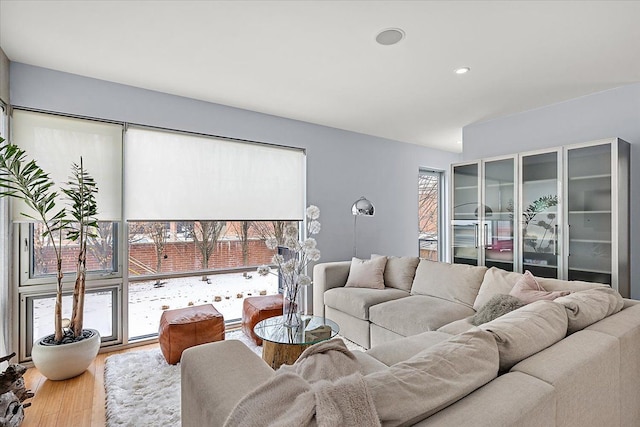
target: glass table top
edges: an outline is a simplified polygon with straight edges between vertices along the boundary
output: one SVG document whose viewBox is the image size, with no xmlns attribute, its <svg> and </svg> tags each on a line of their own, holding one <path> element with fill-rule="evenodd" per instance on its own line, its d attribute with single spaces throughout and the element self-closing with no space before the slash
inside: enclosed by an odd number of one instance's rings
<svg viewBox="0 0 640 427">
<path fill-rule="evenodd" d="M 277 316 L 260 321 L 254 328 L 255 334 L 262 339 L 268 341 L 283 344 L 289 344 L 308 345 L 327 340 L 336 336 L 339 331 L 339 326 L 334 322 L 326 317 L 312 316 L 302 316 L 302 325 L 293 328 L 284 326 L 284 316 Z"/>
</svg>

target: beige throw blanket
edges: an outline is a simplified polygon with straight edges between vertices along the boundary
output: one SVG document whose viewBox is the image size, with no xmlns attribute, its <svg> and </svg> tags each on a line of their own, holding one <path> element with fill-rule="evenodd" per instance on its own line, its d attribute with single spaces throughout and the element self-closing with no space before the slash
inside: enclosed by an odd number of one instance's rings
<svg viewBox="0 0 640 427">
<path fill-rule="evenodd" d="M 380 426 L 375 407 L 359 369 L 359 364 L 354 356 L 340 339 L 334 339 L 314 345 L 305 350 L 297 361 L 291 366 L 283 365 L 270 380 L 260 386 L 242 399 L 232 411 L 225 423 L 226 427 L 257 427 L 270 426 L 295 427 L 308 426 L 331 427 L 356 426 Z"/>
</svg>

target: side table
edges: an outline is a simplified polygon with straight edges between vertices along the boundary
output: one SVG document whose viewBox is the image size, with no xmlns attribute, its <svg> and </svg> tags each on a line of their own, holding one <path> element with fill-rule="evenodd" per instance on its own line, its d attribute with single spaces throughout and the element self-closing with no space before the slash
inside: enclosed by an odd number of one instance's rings
<svg viewBox="0 0 640 427">
<path fill-rule="evenodd" d="M 275 370 L 283 364 L 293 364 L 306 348 L 316 343 L 331 339 L 339 333 L 339 326 L 331 320 L 323 317 L 315 316 L 303 316 L 303 322 L 300 326 L 292 328 L 284 326 L 284 316 L 277 316 L 260 321 L 254 328 L 255 334 L 263 340 L 263 360 Z"/>
</svg>

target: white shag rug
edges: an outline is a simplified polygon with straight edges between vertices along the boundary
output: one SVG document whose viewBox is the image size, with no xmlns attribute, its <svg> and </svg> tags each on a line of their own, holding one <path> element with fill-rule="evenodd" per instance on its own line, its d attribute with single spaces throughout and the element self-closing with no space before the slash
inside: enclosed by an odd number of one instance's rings
<svg viewBox="0 0 640 427">
<path fill-rule="evenodd" d="M 104 378 L 106 394 L 106 427 L 127 426 L 180 426 L 180 365 L 168 365 L 159 349 L 136 351 L 109 356 L 105 362 Z M 242 341 L 258 355 L 262 356 L 262 347 L 258 347 L 240 330 L 226 333 L 225 340 L 234 339 Z M 345 339 L 346 346 L 353 350 L 363 348 Z"/>
</svg>

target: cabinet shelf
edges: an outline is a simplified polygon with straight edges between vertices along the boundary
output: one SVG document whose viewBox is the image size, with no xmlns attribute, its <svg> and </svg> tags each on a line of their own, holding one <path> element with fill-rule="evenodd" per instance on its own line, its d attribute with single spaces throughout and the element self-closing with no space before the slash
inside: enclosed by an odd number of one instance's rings
<svg viewBox="0 0 640 427">
<path fill-rule="evenodd" d="M 579 243 L 591 243 L 606 244 L 610 244 L 613 242 L 610 240 L 605 240 L 585 239 L 570 239 L 570 242 Z"/>
<path fill-rule="evenodd" d="M 498 183 L 488 184 L 487 183 L 486 188 L 490 188 L 509 187 L 513 187 L 515 183 L 511 182 L 505 182 L 503 183 Z"/>
<path fill-rule="evenodd" d="M 574 271 L 592 273 L 605 274 L 609 274 L 613 273 L 611 271 L 594 269 L 585 268 L 569 267 L 569 271 Z"/>
<path fill-rule="evenodd" d="M 557 265 L 550 265 L 531 263 L 523 263 L 523 266 L 528 267 L 544 268 L 549 269 L 556 269 L 558 268 Z"/>
<path fill-rule="evenodd" d="M 598 179 L 605 178 L 611 178 L 611 174 L 601 174 L 597 175 L 587 175 L 581 176 L 569 177 L 570 182 L 571 181 L 584 180 Z"/>
<path fill-rule="evenodd" d="M 458 186 L 454 187 L 454 190 L 477 190 L 478 188 L 478 186 Z"/>
<path fill-rule="evenodd" d="M 576 210 L 573 210 L 569 211 L 569 214 L 576 214 L 576 215 L 580 214 L 584 215 L 585 214 L 610 214 L 613 212 L 610 210 L 592 210 L 586 211 L 582 210 L 580 211 Z"/>
<path fill-rule="evenodd" d="M 556 178 L 551 178 L 547 179 L 529 180 L 523 181 L 523 185 L 537 185 L 548 184 L 552 183 L 555 184 L 558 182 Z"/>
</svg>

